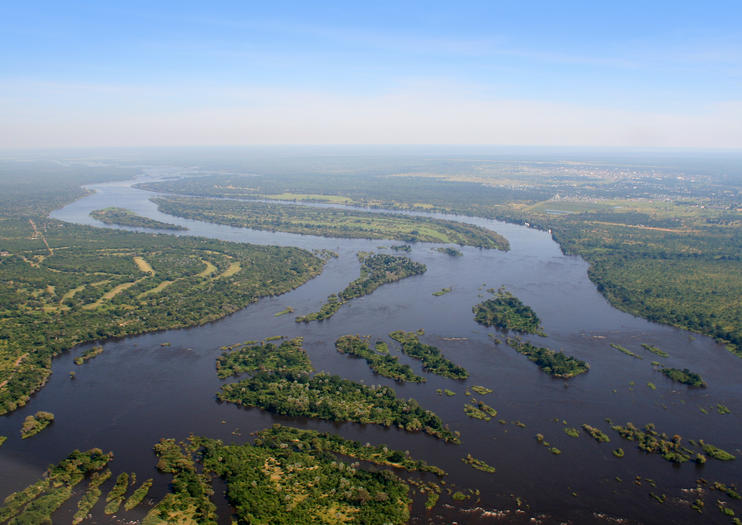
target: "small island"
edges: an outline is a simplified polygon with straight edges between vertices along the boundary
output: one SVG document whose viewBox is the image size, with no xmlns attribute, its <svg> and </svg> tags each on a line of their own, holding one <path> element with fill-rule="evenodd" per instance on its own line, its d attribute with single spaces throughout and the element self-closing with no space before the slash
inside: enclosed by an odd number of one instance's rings
<svg viewBox="0 0 742 525">
<path fill-rule="evenodd" d="M 545 335 L 542 330 L 539 317 L 533 310 L 508 291 L 501 287 L 496 293 L 495 297 L 472 307 L 476 322 L 489 327 L 493 326 L 504 332 L 512 331 L 517 333 Z"/>
<path fill-rule="evenodd" d="M 701 376 L 693 372 L 686 368 L 681 370 L 676 368 L 663 367 L 661 371 L 664 375 L 673 381 L 693 387 L 701 388 L 705 388 L 706 384 L 701 377 Z"/>
<path fill-rule="evenodd" d="M 21 435 L 22 439 L 26 439 L 36 435 L 49 426 L 54 420 L 54 413 L 43 411 L 38 411 L 36 414 L 27 416 L 24 421 L 21 431 Z"/>
<path fill-rule="evenodd" d="M 294 321 L 307 323 L 315 320 L 320 321 L 332 317 L 345 302 L 373 293 L 381 285 L 398 281 L 407 277 L 424 274 L 427 268 L 424 264 L 415 262 L 404 256 L 395 256 L 383 254 L 376 254 L 360 253 L 358 257 L 361 263 L 361 276 L 350 283 L 343 291 L 329 296 L 327 302 L 321 307 L 320 311 L 297 317 Z"/>
<path fill-rule="evenodd" d="M 217 375 L 222 379 L 232 376 L 262 371 L 273 371 L 299 373 L 306 373 L 311 372 L 312 368 L 309 358 L 302 346 L 303 338 L 299 337 L 281 342 L 278 346 L 270 342 L 259 343 L 255 342 L 248 342 L 242 345 L 237 345 L 217 358 Z"/>
<path fill-rule="evenodd" d="M 468 371 L 461 366 L 457 365 L 445 358 L 437 347 L 419 342 L 419 334 L 415 332 L 406 332 L 399 330 L 389 334 L 391 338 L 395 340 L 401 344 L 402 352 L 407 355 L 422 362 L 424 370 L 445 377 L 462 380 L 469 376 Z"/>
<path fill-rule="evenodd" d="M 531 361 L 535 363 L 544 372 L 554 377 L 568 379 L 587 372 L 589 369 L 589 365 L 583 361 L 563 353 L 555 351 L 542 347 L 537 347 L 529 343 L 513 338 L 507 338 L 508 345 L 521 354 L 526 356 Z"/>
<path fill-rule="evenodd" d="M 106 224 L 139 228 L 157 229 L 164 230 L 183 231 L 188 229 L 182 226 L 164 222 L 141 216 L 127 209 L 116 207 L 110 207 L 103 209 L 90 211 L 90 216 L 97 220 Z"/>
<path fill-rule="evenodd" d="M 74 359 L 74 363 L 79 366 L 99 355 L 104 351 L 103 347 L 98 345 L 91 348 L 85 351 L 79 356 Z"/>
<path fill-rule="evenodd" d="M 389 354 L 387 347 L 385 352 L 378 349 L 383 347 L 377 344 L 376 351 L 371 350 L 368 342 L 368 338 L 363 338 L 357 335 L 347 335 L 339 338 L 335 344 L 336 350 L 340 353 L 345 354 L 364 359 L 372 370 L 378 374 L 400 382 L 410 382 L 421 383 L 427 381 L 423 377 L 416 375 L 408 365 L 399 363 L 398 358 Z"/>
</svg>

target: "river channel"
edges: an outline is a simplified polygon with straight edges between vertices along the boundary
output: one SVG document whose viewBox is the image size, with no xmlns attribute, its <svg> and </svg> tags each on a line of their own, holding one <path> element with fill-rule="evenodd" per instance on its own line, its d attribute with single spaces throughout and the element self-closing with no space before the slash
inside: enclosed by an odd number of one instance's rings
<svg viewBox="0 0 742 525">
<path fill-rule="evenodd" d="M 97 447 L 115 452 L 112 472 L 136 472 L 138 479 L 155 478 L 149 505 L 166 493 L 169 476 L 157 473 L 152 446 L 162 437 L 186 438 L 191 433 L 240 443 L 251 433 L 277 423 L 334 432 L 362 442 L 383 443 L 445 468 L 449 487 L 479 489 L 480 497 L 456 503 L 444 494 L 435 510 L 427 512 L 416 497 L 412 523 L 524 523 L 534 517 L 545 523 L 596 523 L 620 518 L 625 523 L 729 523 L 715 507 L 700 515 L 688 507 L 681 489 L 695 488 L 697 477 L 729 483 L 741 480 L 742 361 L 708 338 L 640 319 L 611 307 L 587 277 L 587 264 L 579 257 L 564 255 L 547 232 L 485 219 L 436 215 L 493 229 L 510 240 L 510 252 L 462 247 L 463 257 L 453 257 L 433 250 L 437 244 L 416 243 L 408 255 L 429 268 L 425 274 L 382 286 L 371 295 L 346 303 L 330 321 L 296 324 L 293 317 L 317 310 L 329 294 L 337 292 L 360 274 L 356 252 L 385 250 L 400 242 L 333 238 L 251 230 L 177 218 L 157 212 L 150 192 L 134 188 L 133 183 L 154 181 L 163 174 L 149 173 L 134 181 L 89 186 L 93 193 L 51 214 L 54 219 L 106 228 L 88 215 L 93 210 L 117 205 L 153 219 L 186 226 L 188 231 L 177 233 L 240 242 L 334 250 L 340 257 L 330 260 L 321 275 L 288 294 L 261 300 L 226 318 L 201 327 L 152 333 L 104 343 L 105 352 L 79 368 L 71 361 L 90 344 L 56 357 L 50 382 L 22 409 L 0 418 L 0 434 L 9 437 L 0 450 L 0 497 L 25 487 L 74 449 Z M 286 418 L 215 401 L 221 383 L 214 370 L 220 346 L 277 335 L 302 337 L 314 367 L 360 382 L 392 386 L 400 396 L 415 398 L 461 434 L 462 445 L 448 445 L 426 435 L 379 427 Z M 591 371 L 568 381 L 552 378 L 507 345 L 492 343 L 494 330 L 475 324 L 471 307 L 489 296 L 485 289 L 504 286 L 538 313 L 547 337 L 526 337 L 535 344 L 561 350 L 590 363 Z M 609 428 L 606 417 L 617 423 L 655 424 L 660 431 L 709 442 L 738 456 L 737 461 L 674 465 L 655 455 L 646 455 Z M 371 372 L 365 362 L 336 353 L 333 342 L 344 334 L 361 334 L 388 341 L 392 353 L 428 379 L 426 384 L 399 384 Z M 392 330 L 422 330 L 424 342 L 438 346 L 447 357 L 471 372 L 466 382 L 423 373 L 419 362 L 404 356 L 388 335 Z M 656 345 L 671 354 L 662 364 L 697 371 L 709 385 L 707 389 L 691 389 L 668 380 L 650 365 L 657 357 L 641 349 L 641 342 Z M 482 384 L 495 392 L 479 397 L 500 412 L 488 423 L 465 416 L 466 390 Z M 18 431 L 24 418 L 41 409 L 56 414 L 54 425 L 33 438 L 21 441 Z M 600 444 L 585 434 L 573 439 L 564 432 L 565 423 L 572 428 L 587 423 L 608 432 L 612 442 Z M 111 523 L 140 519 L 146 508 L 113 517 L 104 516 L 101 503 L 95 509 L 93 523 Z M 494 474 L 477 471 L 460 460 L 469 453 L 496 467 Z M 223 523 L 230 523 L 230 512 L 219 483 L 215 497 Z M 54 515 L 60 523 L 69 522 L 78 497 Z M 563 453 L 554 455 L 534 439 L 538 432 Z M 645 358 L 636 360 L 610 347 L 609 343 L 621 344 Z M 649 497 L 649 492 L 669 495 L 664 505 Z M 718 402 L 730 408 L 732 414 L 720 415 L 715 409 Z M 450 286 L 452 292 L 435 298 L 431 293 Z M 456 396 L 440 396 L 435 389 L 451 389 Z M 626 450 L 623 459 L 611 454 L 618 446 Z M 274 316 L 291 305 L 295 315 Z M 77 371 L 76 381 L 70 381 L 68 371 Z"/>
</svg>

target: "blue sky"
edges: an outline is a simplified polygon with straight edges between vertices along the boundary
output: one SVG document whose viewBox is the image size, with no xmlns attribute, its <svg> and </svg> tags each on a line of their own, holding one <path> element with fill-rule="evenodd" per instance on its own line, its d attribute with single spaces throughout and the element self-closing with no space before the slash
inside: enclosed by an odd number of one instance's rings
<svg viewBox="0 0 742 525">
<path fill-rule="evenodd" d="M 742 147 L 742 3 L 738 2 L 488 2 L 207 2 L 4 2 L 0 11 L 0 147 L 290 143 L 464 143 L 493 144 Z"/>
</svg>

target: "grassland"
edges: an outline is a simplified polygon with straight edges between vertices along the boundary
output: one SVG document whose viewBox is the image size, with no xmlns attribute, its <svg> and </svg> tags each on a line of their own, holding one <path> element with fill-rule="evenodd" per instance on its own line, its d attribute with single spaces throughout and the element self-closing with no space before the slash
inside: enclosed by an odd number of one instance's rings
<svg viewBox="0 0 742 525">
<path fill-rule="evenodd" d="M 141 216 L 127 209 L 116 207 L 111 207 L 90 212 L 90 216 L 104 224 L 153 229 L 181 231 L 188 229 L 178 225 L 163 222 Z"/>
<path fill-rule="evenodd" d="M 32 393 L 42 387 L 48 378 L 52 357 L 79 344 L 163 329 L 199 325 L 228 315 L 265 296 L 287 292 L 319 274 L 323 265 L 321 260 L 305 251 L 293 248 L 263 247 L 202 239 L 117 231 L 73 225 L 42 218 L 7 218 L 0 216 L 0 236 L 3 240 L 0 264 L 0 415 L 25 404 Z"/>
<path fill-rule="evenodd" d="M 163 213 L 191 219 L 254 229 L 333 237 L 401 240 L 405 242 L 429 242 L 475 246 L 485 248 L 507 250 L 508 240 L 491 230 L 452 221 L 388 214 L 382 214 L 342 209 L 326 208 L 247 201 L 214 200 L 178 197 L 157 198 L 152 199 Z"/>
</svg>

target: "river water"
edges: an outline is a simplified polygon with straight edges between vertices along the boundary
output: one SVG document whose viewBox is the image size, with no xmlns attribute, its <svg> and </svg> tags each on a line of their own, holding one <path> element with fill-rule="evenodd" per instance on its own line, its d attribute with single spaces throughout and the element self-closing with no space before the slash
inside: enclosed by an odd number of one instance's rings
<svg viewBox="0 0 742 525">
<path fill-rule="evenodd" d="M 192 433 L 238 443 L 275 422 L 337 433 L 344 437 L 403 449 L 448 471 L 447 486 L 480 490 L 480 497 L 457 503 L 444 494 L 435 510 L 427 512 L 416 497 L 412 523 L 524 523 L 534 518 L 544 523 L 592 523 L 623 519 L 625 523 L 729 523 L 711 503 L 724 495 L 709 496 L 703 516 L 688 508 L 682 489 L 694 488 L 697 477 L 729 483 L 742 479 L 742 460 L 675 466 L 658 456 L 648 456 L 610 430 L 604 418 L 641 425 L 652 421 L 660 431 L 705 440 L 739 456 L 742 406 L 742 362 L 710 339 L 636 318 L 611 307 L 587 278 L 587 264 L 579 257 L 563 255 L 548 233 L 492 220 L 445 216 L 496 230 L 511 242 L 510 252 L 462 247 L 463 257 L 452 257 L 433 250 L 438 244 L 417 243 L 408 256 L 427 265 L 427 273 L 378 288 L 372 295 L 349 302 L 331 320 L 298 325 L 292 318 L 318 309 L 328 295 L 340 290 L 360 273 L 356 252 L 383 249 L 399 242 L 328 238 L 251 230 L 182 219 L 159 213 L 149 198 L 155 194 L 132 187 L 134 183 L 155 180 L 164 173 L 149 173 L 134 181 L 89 186 L 95 192 L 51 214 L 58 220 L 103 227 L 89 216 L 90 211 L 111 206 L 124 207 L 151 218 L 185 226 L 190 230 L 178 233 L 249 243 L 331 249 L 339 254 L 318 277 L 286 295 L 264 299 L 224 319 L 201 327 L 160 332 L 105 343 L 105 352 L 79 368 L 71 361 L 90 344 L 54 359 L 51 381 L 23 408 L 0 419 L 0 434 L 10 437 L 0 450 L 0 496 L 33 483 L 49 463 L 56 463 L 74 449 L 97 447 L 115 452 L 113 472 L 136 472 L 139 480 L 155 477 L 149 505 L 166 493 L 169 477 L 156 472 L 152 447 L 162 436 L 184 439 Z M 447 445 L 429 436 L 378 427 L 287 418 L 215 401 L 221 383 L 215 375 L 215 359 L 222 345 L 274 336 L 302 336 L 314 367 L 364 383 L 390 385 L 403 397 L 413 397 L 462 434 L 462 445 Z M 548 337 L 526 337 L 535 344 L 565 351 L 590 363 L 590 372 L 569 381 L 551 378 L 505 344 L 495 345 L 489 336 L 495 331 L 474 323 L 471 307 L 488 296 L 485 288 L 505 286 L 538 313 Z M 399 384 L 372 373 L 364 362 L 336 353 L 333 343 L 340 335 L 357 333 L 388 341 L 392 352 L 429 381 L 423 384 Z M 450 380 L 423 372 L 419 363 L 403 355 L 387 334 L 394 330 L 426 330 L 422 341 L 438 346 L 446 356 L 471 372 L 467 381 Z M 485 385 L 495 392 L 480 398 L 498 410 L 498 417 L 487 423 L 466 417 L 463 408 L 471 385 Z M 649 364 L 656 359 L 665 365 L 698 371 L 709 385 L 707 389 L 692 389 L 670 382 Z M 18 431 L 24 418 L 40 409 L 55 413 L 55 424 L 32 439 L 21 440 Z M 577 440 L 564 433 L 565 420 L 569 427 L 589 423 L 609 433 L 612 443 L 599 444 L 583 433 Z M 140 519 L 146 508 L 111 518 L 104 515 L 100 503 L 93 512 L 96 524 Z M 495 475 L 477 471 L 460 461 L 468 452 L 497 468 Z M 231 521 L 220 483 L 215 498 L 224 524 Z M 640 343 L 655 344 L 671 354 L 666 360 L 642 350 Z M 77 497 L 54 516 L 59 523 L 69 522 Z M 539 432 L 563 453 L 554 456 L 533 437 Z M 616 342 L 645 357 L 633 359 L 608 346 Z M 669 495 L 664 505 L 649 497 L 650 492 Z M 714 409 L 721 402 L 733 412 L 723 416 Z M 273 316 L 288 306 L 295 308 L 295 315 Z M 447 286 L 453 292 L 436 298 L 432 293 Z M 614 458 L 612 449 L 623 447 L 626 457 Z M 438 388 L 457 392 L 451 397 L 435 394 Z M 74 368 L 78 376 L 71 382 L 67 373 Z"/>
</svg>

